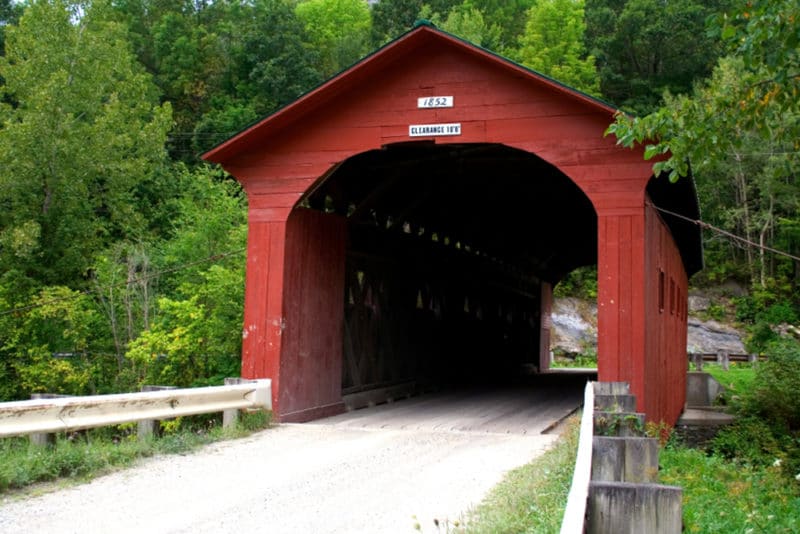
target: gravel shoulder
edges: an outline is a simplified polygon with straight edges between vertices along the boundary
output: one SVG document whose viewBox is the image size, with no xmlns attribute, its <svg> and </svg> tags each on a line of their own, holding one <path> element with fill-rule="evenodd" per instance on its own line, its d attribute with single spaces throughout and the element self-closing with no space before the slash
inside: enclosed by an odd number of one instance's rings
<svg viewBox="0 0 800 534">
<path fill-rule="evenodd" d="M 457 519 L 479 501 L 506 471 L 527 462 L 548 448 L 557 436 L 448 432 L 430 432 L 344 428 L 321 424 L 281 425 L 244 439 L 210 445 L 190 455 L 149 459 L 130 469 L 104 476 L 88 483 L 21 500 L 7 499 L 0 504 L 0 532 L 53 533 L 107 533 L 111 532 L 210 533 L 256 530 L 274 533 L 415 532 L 414 525 L 418 520 L 424 531 L 436 532 L 433 520 Z"/>
<path fill-rule="evenodd" d="M 280 425 L 240 440 L 215 443 L 187 455 L 150 458 L 128 469 L 37 496 L 13 496 L 0 500 L 0 533 L 158 533 L 225 533 L 229 532 L 308 533 L 414 533 L 417 522 L 423 532 L 440 532 L 433 522 L 462 520 L 465 513 L 478 504 L 507 471 L 529 462 L 549 448 L 558 435 L 541 433 L 581 405 L 584 376 L 566 374 L 533 387 L 450 393 L 432 395 L 354 412 L 314 423 Z"/>
</svg>

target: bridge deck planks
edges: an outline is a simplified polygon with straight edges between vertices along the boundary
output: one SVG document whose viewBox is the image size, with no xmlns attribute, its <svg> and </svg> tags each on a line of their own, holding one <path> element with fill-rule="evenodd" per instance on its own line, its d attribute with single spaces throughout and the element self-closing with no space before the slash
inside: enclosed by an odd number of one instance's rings
<svg viewBox="0 0 800 534">
<path fill-rule="evenodd" d="M 581 406 L 583 382 L 579 380 L 571 380 L 556 384 L 541 384 L 500 388 L 461 389 L 439 392 L 354 411 L 318 421 L 313 423 L 351 428 L 447 432 L 518 434 L 538 435 L 546 431 Z"/>
</svg>

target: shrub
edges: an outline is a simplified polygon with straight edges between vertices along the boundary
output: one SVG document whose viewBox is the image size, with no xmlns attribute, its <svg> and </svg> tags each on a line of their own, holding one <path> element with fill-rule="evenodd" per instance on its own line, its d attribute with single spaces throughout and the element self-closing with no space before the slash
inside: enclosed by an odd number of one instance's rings
<svg viewBox="0 0 800 534">
<path fill-rule="evenodd" d="M 734 459 L 749 465 L 762 467 L 771 465 L 775 459 L 783 457 L 782 447 L 769 425 L 757 417 L 745 417 L 720 431 L 712 442 L 711 451 L 727 459 Z"/>
<path fill-rule="evenodd" d="M 753 407 L 760 415 L 769 421 L 779 425 L 785 425 L 791 430 L 800 431 L 800 344 L 793 340 L 784 339 L 777 342 L 771 343 L 768 348 L 768 360 L 759 365 L 756 370 L 755 386 L 752 397 Z"/>
</svg>

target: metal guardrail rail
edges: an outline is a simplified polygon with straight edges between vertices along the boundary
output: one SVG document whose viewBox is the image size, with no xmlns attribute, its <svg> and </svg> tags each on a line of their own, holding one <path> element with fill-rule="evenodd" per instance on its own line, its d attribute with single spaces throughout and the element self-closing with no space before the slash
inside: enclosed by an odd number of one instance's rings
<svg viewBox="0 0 800 534">
<path fill-rule="evenodd" d="M 592 463 L 592 451 L 594 427 L 594 382 L 588 381 L 585 388 L 584 402 L 580 428 L 580 435 L 572 483 L 568 496 L 560 531 L 561 534 L 583 534 L 584 526 L 591 475 Z"/>
<path fill-rule="evenodd" d="M 7 437 L 40 433 L 63 432 L 147 420 L 162 419 L 239 409 L 271 409 L 271 379 L 260 379 L 241 384 L 233 385 L 134 393 L 19 401 L 0 403 L 0 437 Z"/>
</svg>

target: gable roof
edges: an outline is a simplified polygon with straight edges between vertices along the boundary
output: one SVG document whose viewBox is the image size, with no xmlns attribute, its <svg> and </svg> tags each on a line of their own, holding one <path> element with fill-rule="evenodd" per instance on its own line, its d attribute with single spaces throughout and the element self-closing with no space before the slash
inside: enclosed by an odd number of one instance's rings
<svg viewBox="0 0 800 534">
<path fill-rule="evenodd" d="M 399 59 L 407 56 L 424 47 L 435 45 L 453 47 L 471 56 L 481 58 L 509 72 L 550 88 L 570 98 L 581 102 L 591 109 L 608 114 L 610 119 L 619 109 L 597 98 L 570 87 L 513 61 L 437 28 L 427 21 L 419 21 L 414 28 L 370 54 L 349 68 L 336 75 L 289 104 L 248 127 L 203 154 L 202 159 L 217 163 L 222 163 L 249 149 L 271 133 L 297 121 L 339 94 L 362 83 L 366 83 L 385 68 Z"/>
<path fill-rule="evenodd" d="M 607 115 L 610 123 L 619 109 L 604 101 L 580 91 L 495 53 L 439 29 L 427 22 L 421 20 L 415 27 L 287 105 L 251 125 L 203 154 L 202 158 L 207 161 L 224 164 L 242 154 L 264 147 L 264 142 L 276 133 L 307 118 L 341 95 L 368 85 L 393 65 L 429 47 L 445 47 L 488 64 L 512 76 L 550 90 L 596 114 Z M 665 188 L 663 179 L 657 180 L 647 189 L 654 203 L 694 219 L 699 218 L 699 207 L 693 180 L 689 177 Z M 699 227 L 675 217 L 664 217 L 681 251 L 689 276 L 703 268 L 702 242 Z"/>
</svg>

